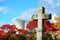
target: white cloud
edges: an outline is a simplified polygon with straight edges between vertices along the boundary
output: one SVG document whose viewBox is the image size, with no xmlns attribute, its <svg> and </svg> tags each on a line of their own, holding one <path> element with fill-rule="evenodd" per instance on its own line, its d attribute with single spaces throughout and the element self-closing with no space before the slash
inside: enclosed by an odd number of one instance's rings
<svg viewBox="0 0 60 40">
<path fill-rule="evenodd" d="M 54 4 L 53 3 L 54 0 L 44 0 L 46 1 L 50 4 Z"/>
<path fill-rule="evenodd" d="M 52 21 L 55 22 L 57 21 L 54 19 L 54 18 L 58 15 L 54 14 L 52 16 Z"/>
<path fill-rule="evenodd" d="M 60 6 L 60 3 L 56 3 L 56 6 Z"/>
<path fill-rule="evenodd" d="M 41 6 L 45 7 L 45 9 L 47 13 L 51 13 L 52 15 L 51 23 L 52 22 L 56 22 L 54 19 L 55 16 L 60 16 L 60 0 L 39 0 L 39 6 Z"/>
<path fill-rule="evenodd" d="M 9 6 L 0 6 L 0 12 L 4 14 L 16 14 L 16 9 L 8 7 Z"/>
<path fill-rule="evenodd" d="M 56 6 L 60 4 L 60 0 L 39 0 L 39 5 L 43 6 L 47 8 L 50 7 L 48 8 L 53 8 L 58 7 Z"/>
<path fill-rule="evenodd" d="M 5 0 L 0 0 L 0 2 L 3 2 Z"/>
<path fill-rule="evenodd" d="M 60 0 L 46 0 L 43 2 L 47 2 L 49 5 L 54 6 L 58 6 L 55 4 L 59 3 L 60 5 Z M 44 0 L 42 0 L 42 1 L 43 1 Z"/>
<path fill-rule="evenodd" d="M 22 12 L 18 17 L 14 18 L 13 19 L 13 20 L 17 18 L 18 19 L 26 20 L 27 21 L 31 20 L 31 17 L 32 15 L 37 13 L 37 9 L 33 8 L 30 9 L 30 8 L 27 10 Z"/>
<path fill-rule="evenodd" d="M 17 19 L 25 20 L 25 28 L 29 20 L 30 22 L 32 15 L 37 14 L 37 8 L 29 8 L 28 10 L 24 11 L 18 16 L 17 17 L 12 19 L 13 22 L 16 18 Z"/>
<path fill-rule="evenodd" d="M 0 12 L 1 12 L 5 14 L 8 12 L 8 7 L 6 6 L 7 7 L 2 6 L 1 8 L 0 6 Z"/>
<path fill-rule="evenodd" d="M 26 20 L 30 20 L 32 15 L 37 13 L 37 9 L 33 8 L 31 9 L 29 9 L 25 11 L 23 11 L 20 17 L 21 19 Z"/>
</svg>

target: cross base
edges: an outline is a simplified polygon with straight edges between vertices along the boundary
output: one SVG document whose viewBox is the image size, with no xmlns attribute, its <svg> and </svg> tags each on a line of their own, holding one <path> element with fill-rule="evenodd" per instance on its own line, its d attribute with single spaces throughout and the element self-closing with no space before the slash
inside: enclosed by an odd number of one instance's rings
<svg viewBox="0 0 60 40">
<path fill-rule="evenodd" d="M 37 40 L 42 40 L 42 28 L 36 28 L 37 36 Z"/>
</svg>

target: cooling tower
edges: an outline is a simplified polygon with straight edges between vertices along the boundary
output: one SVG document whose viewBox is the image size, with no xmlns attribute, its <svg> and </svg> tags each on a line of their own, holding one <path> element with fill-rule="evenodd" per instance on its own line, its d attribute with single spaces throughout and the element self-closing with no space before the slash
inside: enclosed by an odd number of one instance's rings
<svg viewBox="0 0 60 40">
<path fill-rule="evenodd" d="M 20 29 L 25 29 L 25 21 L 24 20 L 16 19 L 13 21 L 17 28 Z"/>
</svg>

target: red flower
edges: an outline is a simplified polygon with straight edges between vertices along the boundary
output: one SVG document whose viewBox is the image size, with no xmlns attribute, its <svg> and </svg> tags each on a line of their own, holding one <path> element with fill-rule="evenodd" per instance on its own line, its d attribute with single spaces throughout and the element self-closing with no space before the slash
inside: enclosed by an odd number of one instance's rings
<svg viewBox="0 0 60 40">
<path fill-rule="evenodd" d="M 0 29 L 0 38 L 3 38 L 4 37 L 4 33 L 3 29 Z"/>
<path fill-rule="evenodd" d="M 12 26 L 11 29 L 12 30 L 13 30 L 17 29 L 15 25 L 10 25 Z"/>
<path fill-rule="evenodd" d="M 19 29 L 17 30 L 21 33 L 19 34 L 24 34 L 28 33 L 28 30 L 23 29 Z"/>
<path fill-rule="evenodd" d="M 2 28 L 3 30 L 7 30 L 8 31 L 4 33 L 10 35 L 10 34 L 15 33 L 15 29 L 17 29 L 15 25 L 5 24 L 1 26 L 3 27 Z"/>
<path fill-rule="evenodd" d="M 21 33 L 26 34 L 24 33 L 28 33 L 28 30 L 22 30 Z"/>
<path fill-rule="evenodd" d="M 37 20 L 33 20 L 31 21 L 27 24 L 27 28 L 29 28 L 31 30 L 36 27 L 37 27 L 38 23 L 37 24 Z"/>
<path fill-rule="evenodd" d="M 38 20 L 34 20 L 30 21 L 27 25 L 27 29 L 28 28 L 31 30 L 36 27 L 38 27 Z M 53 31 L 54 30 L 52 25 L 54 24 L 51 24 L 48 20 L 44 20 L 44 24 L 45 30 L 48 30 Z"/>
</svg>

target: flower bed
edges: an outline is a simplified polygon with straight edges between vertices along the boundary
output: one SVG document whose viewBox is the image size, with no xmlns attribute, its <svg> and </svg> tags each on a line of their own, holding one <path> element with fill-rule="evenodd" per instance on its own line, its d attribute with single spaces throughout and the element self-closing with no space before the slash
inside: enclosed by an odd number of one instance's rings
<svg viewBox="0 0 60 40">
<path fill-rule="evenodd" d="M 0 28 L 0 39 L 3 40 L 27 40 L 27 36 L 29 40 L 31 38 L 31 34 L 27 34 L 30 32 L 28 30 L 22 29 L 18 29 L 14 26 L 16 25 L 5 24 L 1 26 L 3 27 Z"/>
</svg>

